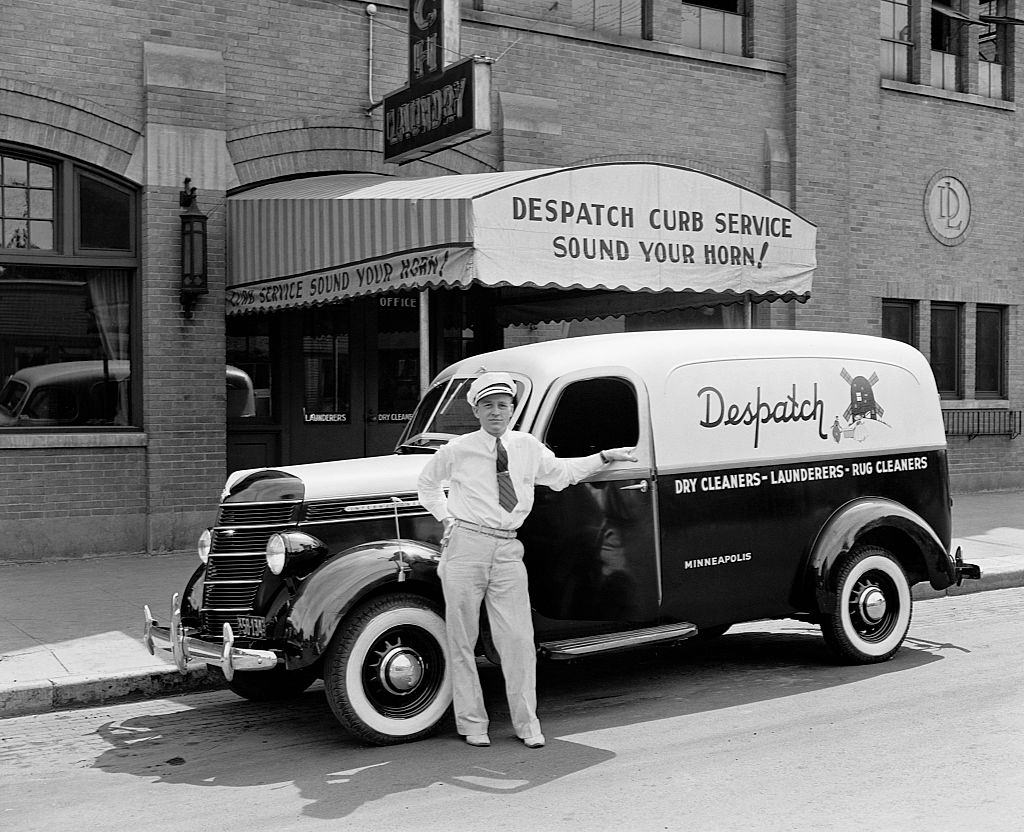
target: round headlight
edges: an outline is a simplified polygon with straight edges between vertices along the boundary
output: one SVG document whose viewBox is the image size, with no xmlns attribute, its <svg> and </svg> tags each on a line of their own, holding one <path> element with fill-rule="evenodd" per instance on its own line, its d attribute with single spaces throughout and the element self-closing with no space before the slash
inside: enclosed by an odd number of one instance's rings
<svg viewBox="0 0 1024 832">
<path fill-rule="evenodd" d="M 199 558 L 204 564 L 208 562 L 208 558 L 212 547 L 212 535 L 210 529 L 205 529 L 201 534 L 198 540 L 197 545 L 198 554 Z"/>
<path fill-rule="evenodd" d="M 266 560 L 268 568 L 273 574 L 278 575 L 283 571 L 286 559 L 287 549 L 285 541 L 282 535 L 278 533 L 273 533 L 269 539 L 266 548 Z"/>
</svg>

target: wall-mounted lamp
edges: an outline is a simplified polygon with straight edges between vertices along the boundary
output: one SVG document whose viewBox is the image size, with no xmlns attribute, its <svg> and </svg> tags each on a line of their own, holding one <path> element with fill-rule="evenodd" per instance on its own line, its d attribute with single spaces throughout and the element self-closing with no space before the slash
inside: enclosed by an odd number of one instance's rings
<svg viewBox="0 0 1024 832">
<path fill-rule="evenodd" d="M 191 319 L 193 315 L 193 310 L 200 295 L 208 294 L 207 275 L 207 216 L 200 212 L 197 206 L 196 187 L 190 187 L 191 179 L 185 177 L 184 188 L 179 194 L 179 206 L 186 209 L 181 215 L 181 278 L 180 301 L 185 317 Z"/>
</svg>

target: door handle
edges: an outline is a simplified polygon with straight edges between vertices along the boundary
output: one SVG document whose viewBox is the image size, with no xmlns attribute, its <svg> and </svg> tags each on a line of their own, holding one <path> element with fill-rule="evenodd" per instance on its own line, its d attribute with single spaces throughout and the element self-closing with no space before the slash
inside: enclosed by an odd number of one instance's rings
<svg viewBox="0 0 1024 832">
<path fill-rule="evenodd" d="M 645 479 L 639 483 L 633 485 L 625 486 L 621 487 L 620 490 L 638 490 L 642 492 L 642 493 L 646 493 L 648 489 L 648 483 Z"/>
<path fill-rule="evenodd" d="M 365 420 L 368 423 L 374 423 L 378 421 L 377 415 L 372 409 L 366 413 Z"/>
</svg>

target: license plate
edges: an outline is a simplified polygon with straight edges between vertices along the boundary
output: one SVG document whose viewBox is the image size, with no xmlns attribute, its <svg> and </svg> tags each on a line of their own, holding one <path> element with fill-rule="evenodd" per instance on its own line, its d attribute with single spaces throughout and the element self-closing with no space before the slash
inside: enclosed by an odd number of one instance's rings
<svg viewBox="0 0 1024 832">
<path fill-rule="evenodd" d="M 243 616 L 237 616 L 238 635 L 247 638 L 264 638 L 266 635 L 266 625 L 265 621 L 262 617 L 254 616 Z"/>
</svg>

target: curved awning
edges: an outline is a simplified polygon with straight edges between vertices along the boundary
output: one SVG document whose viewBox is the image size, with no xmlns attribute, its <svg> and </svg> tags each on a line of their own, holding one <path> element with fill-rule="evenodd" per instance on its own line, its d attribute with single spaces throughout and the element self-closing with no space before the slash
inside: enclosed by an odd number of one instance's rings
<svg viewBox="0 0 1024 832">
<path fill-rule="evenodd" d="M 641 292 L 709 292 L 804 300 L 809 296 L 815 260 L 816 226 L 771 199 L 721 178 L 681 167 L 651 162 L 628 162 L 404 180 L 374 175 L 334 175 L 269 184 L 230 197 L 228 213 L 228 313 L 332 303 L 361 295 L 436 287 L 501 286 Z"/>
</svg>

